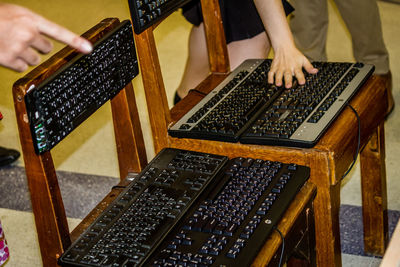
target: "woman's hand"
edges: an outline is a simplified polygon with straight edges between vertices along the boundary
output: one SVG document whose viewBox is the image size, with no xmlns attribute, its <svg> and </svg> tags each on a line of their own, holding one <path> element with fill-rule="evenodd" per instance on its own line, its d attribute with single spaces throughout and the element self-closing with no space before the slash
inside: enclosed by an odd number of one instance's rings
<svg viewBox="0 0 400 267">
<path fill-rule="evenodd" d="M 289 45 L 286 47 L 280 47 L 274 51 L 275 55 L 273 60 L 271 66 L 270 70 L 268 74 L 268 83 L 274 83 L 278 86 L 282 86 L 283 82 L 286 88 L 292 87 L 293 83 L 293 76 L 295 76 L 299 84 L 305 84 L 305 79 L 304 74 L 302 68 L 310 74 L 314 74 L 318 72 L 318 69 L 314 68 L 307 58 L 293 45 Z"/>
</svg>

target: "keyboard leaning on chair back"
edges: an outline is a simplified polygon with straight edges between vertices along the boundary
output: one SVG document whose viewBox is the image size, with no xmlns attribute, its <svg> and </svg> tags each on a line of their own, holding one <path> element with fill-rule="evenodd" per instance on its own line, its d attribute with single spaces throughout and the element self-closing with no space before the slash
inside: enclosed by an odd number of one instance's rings
<svg viewBox="0 0 400 267">
<path fill-rule="evenodd" d="M 374 70 L 374 66 L 358 63 L 313 62 L 314 66 L 320 70 L 316 75 L 306 74 L 306 82 L 303 86 L 295 83 L 293 88 L 288 89 L 267 83 L 267 76 L 272 60 L 266 60 L 247 60 L 237 68 L 220 84 L 169 129 L 169 135 L 176 137 L 193 138 L 253 144 L 261 144 L 306 147 L 313 147 L 351 98 L 364 83 Z"/>
<path fill-rule="evenodd" d="M 255 257 L 297 193 L 309 177 L 309 168 L 302 166 L 245 158 L 228 159 L 222 156 L 168 148 L 161 151 L 124 191 L 108 207 L 66 251 L 59 260 L 61 266 L 216 266 L 222 264 L 229 266 L 248 266 Z"/>
<path fill-rule="evenodd" d="M 174 11 L 190 1 L 191 0 L 128 0 L 129 6 L 130 8 L 132 21 L 134 26 L 134 30 L 136 34 L 139 34 L 154 24 L 158 22 L 170 14 Z"/>
<path fill-rule="evenodd" d="M 51 76 L 42 82 L 37 88 L 31 87 L 25 97 L 30 126 L 36 153 L 40 154 L 50 150 L 101 106 L 117 94 L 138 74 L 138 63 L 134 44 L 132 27 L 130 22 L 126 20 L 95 43 L 93 52 L 88 55 L 79 54 Z"/>
</svg>

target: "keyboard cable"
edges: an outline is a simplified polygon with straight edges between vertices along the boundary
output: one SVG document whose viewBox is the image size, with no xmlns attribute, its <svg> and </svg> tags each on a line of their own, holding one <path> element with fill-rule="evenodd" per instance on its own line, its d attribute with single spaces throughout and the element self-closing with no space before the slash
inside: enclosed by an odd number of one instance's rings
<svg viewBox="0 0 400 267">
<path fill-rule="evenodd" d="M 282 266 L 282 262 L 284 253 L 285 245 L 285 239 L 281 231 L 275 226 L 274 225 L 273 229 L 276 230 L 279 234 L 281 238 L 282 242 L 282 247 L 279 263 L 278 267 L 281 267 Z"/>
<path fill-rule="evenodd" d="M 197 89 L 191 89 L 190 88 L 189 93 L 193 91 L 198 93 L 204 96 L 208 95 L 206 94 L 208 93 L 205 93 Z"/>
<path fill-rule="evenodd" d="M 343 180 L 351 170 L 356 162 L 357 160 L 358 155 L 360 150 L 361 134 L 361 123 L 359 115 L 355 109 L 348 103 L 347 104 L 347 105 L 354 113 L 357 119 L 358 125 L 358 136 L 356 153 L 355 153 L 353 162 L 352 163 L 348 169 L 343 176 L 342 179 Z"/>
</svg>

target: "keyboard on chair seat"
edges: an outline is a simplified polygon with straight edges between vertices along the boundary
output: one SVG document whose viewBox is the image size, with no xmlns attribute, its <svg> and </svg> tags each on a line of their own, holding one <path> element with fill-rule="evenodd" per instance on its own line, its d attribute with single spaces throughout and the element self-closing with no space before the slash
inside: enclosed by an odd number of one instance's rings
<svg viewBox="0 0 400 267">
<path fill-rule="evenodd" d="M 33 136 L 35 152 L 40 154 L 50 150 L 106 102 L 111 99 L 123 89 L 138 73 L 138 65 L 134 43 L 132 27 L 127 19 L 96 42 L 92 53 L 87 55 L 80 54 L 75 56 L 56 72 L 45 80 L 37 87 L 30 88 L 25 96 L 26 105 L 31 131 Z"/>
<path fill-rule="evenodd" d="M 292 88 L 288 89 L 267 83 L 267 76 L 271 63 L 270 59 L 260 60 L 253 60 L 247 60 L 237 68 L 221 83 L 168 130 L 169 134 L 174 137 L 203 139 L 252 144 L 260 144 L 305 147 L 311 147 L 315 145 L 326 130 L 347 104 L 351 98 L 370 76 L 374 71 L 374 66 L 358 63 L 313 62 L 314 66 L 319 69 L 317 74 L 305 74 L 306 82 L 303 86 L 295 82 Z"/>
<path fill-rule="evenodd" d="M 61 266 L 205 266 L 224 264 L 228 266 L 241 266 L 249 264 L 256 255 L 292 200 L 309 176 L 309 168 L 298 165 L 244 158 L 228 159 L 222 156 L 174 149 L 163 149 L 123 192 L 108 207 L 66 251 L 59 260 Z"/>
</svg>

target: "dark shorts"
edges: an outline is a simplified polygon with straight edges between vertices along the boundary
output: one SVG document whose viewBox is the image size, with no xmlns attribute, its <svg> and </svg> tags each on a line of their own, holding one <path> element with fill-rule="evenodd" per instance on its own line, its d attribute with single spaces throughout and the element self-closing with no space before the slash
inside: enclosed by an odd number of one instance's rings
<svg viewBox="0 0 400 267">
<path fill-rule="evenodd" d="M 220 3 L 221 13 L 227 43 L 251 38 L 259 34 L 265 30 L 261 19 L 254 4 L 253 0 L 219 0 Z M 200 2 L 199 0 L 194 0 L 184 6 L 182 12 L 184 17 L 191 23 L 197 26 L 203 21 Z M 290 14 L 294 9 L 286 0 L 282 0 L 286 15 Z"/>
</svg>

